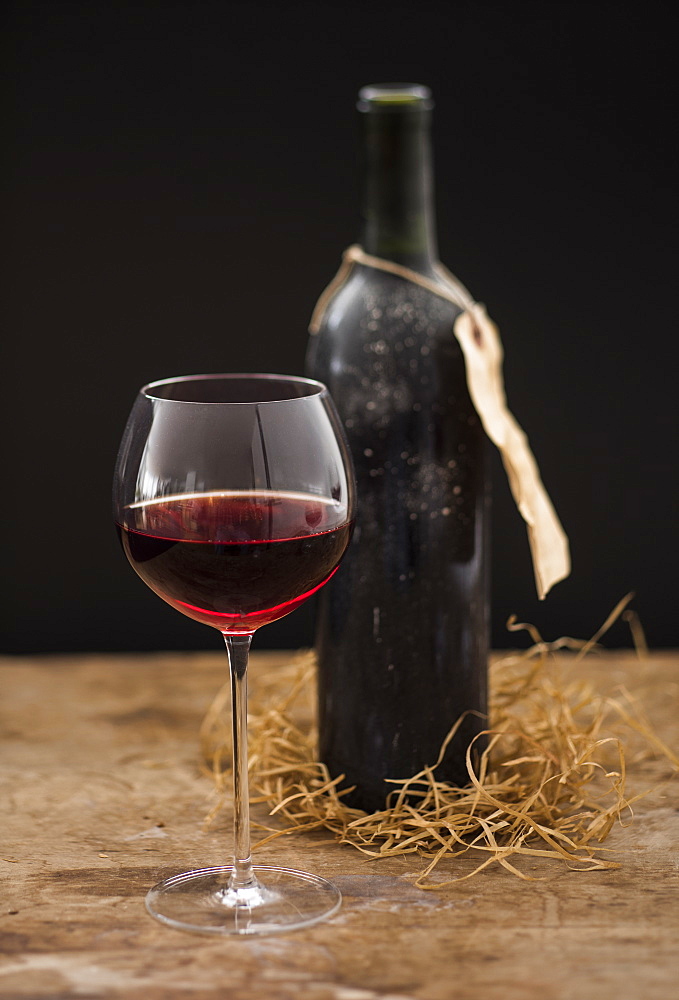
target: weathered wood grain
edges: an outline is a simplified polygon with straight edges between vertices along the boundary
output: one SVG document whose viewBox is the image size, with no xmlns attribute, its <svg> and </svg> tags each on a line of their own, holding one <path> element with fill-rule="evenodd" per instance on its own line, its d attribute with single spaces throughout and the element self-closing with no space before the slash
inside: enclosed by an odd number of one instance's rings
<svg viewBox="0 0 679 1000">
<path fill-rule="evenodd" d="M 208 831 L 201 823 L 213 803 L 212 782 L 201 766 L 197 735 L 199 723 L 224 677 L 223 654 L 51 657 L 0 660 L 2 783 L 0 938 L 0 998 L 175 1000 L 471 1000 L 669 1000 L 678 994 L 679 874 L 679 782 L 668 782 L 670 767 L 661 760 L 633 763 L 632 785 L 659 785 L 637 808 L 633 824 L 615 830 L 608 843 L 623 866 L 618 871 L 578 873 L 538 860 L 531 870 L 545 881 L 524 884 L 499 868 L 440 892 L 421 892 L 411 884 L 421 862 L 410 858 L 373 862 L 319 834 L 280 839 L 262 849 L 258 861 L 309 868 L 336 880 L 344 894 L 344 907 L 333 921 L 277 938 L 215 940 L 168 930 L 148 917 L 142 904 L 147 888 L 163 876 L 193 867 L 229 863 L 230 817 L 225 812 Z M 644 665 L 626 653 L 605 655 L 582 665 L 605 690 L 623 682 L 641 694 L 659 735 L 676 746 L 679 657 L 654 653 Z M 253 655 L 253 676 L 281 661 L 282 654 Z"/>
</svg>

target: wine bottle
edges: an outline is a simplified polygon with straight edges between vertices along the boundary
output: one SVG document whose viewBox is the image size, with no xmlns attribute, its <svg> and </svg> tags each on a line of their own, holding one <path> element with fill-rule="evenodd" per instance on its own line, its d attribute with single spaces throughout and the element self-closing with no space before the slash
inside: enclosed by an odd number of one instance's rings
<svg viewBox="0 0 679 1000">
<path fill-rule="evenodd" d="M 322 594 L 317 606 L 316 647 L 318 662 L 320 755 L 334 777 L 344 774 L 343 786 L 356 786 L 344 801 L 368 811 L 383 809 L 388 794 L 397 788 L 386 779 L 404 779 L 437 762 L 444 739 L 460 716 L 465 716 L 435 773 L 438 780 L 464 785 L 468 780 L 465 752 L 473 737 L 486 727 L 488 628 L 488 484 L 485 434 L 468 392 L 464 359 L 452 327 L 462 308 L 430 287 L 445 283 L 436 248 L 430 144 L 431 92 L 420 85 L 376 85 L 361 89 L 358 104 L 363 156 L 362 254 L 343 279 L 334 281 L 319 302 L 323 311 L 309 340 L 307 372 L 328 384 L 345 427 L 357 472 L 358 516 L 353 540 L 341 569 Z"/>
</svg>

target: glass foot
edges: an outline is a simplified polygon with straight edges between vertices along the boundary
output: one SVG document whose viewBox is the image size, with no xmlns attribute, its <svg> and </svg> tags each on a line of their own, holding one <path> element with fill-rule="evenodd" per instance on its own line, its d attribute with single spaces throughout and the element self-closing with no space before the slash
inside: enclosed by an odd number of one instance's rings
<svg viewBox="0 0 679 1000">
<path fill-rule="evenodd" d="M 231 886 L 232 866 L 196 870 L 174 876 L 154 886 L 146 895 L 146 908 L 151 915 L 165 924 L 180 930 L 201 934 L 271 934 L 293 930 L 327 919 L 337 911 L 341 904 L 341 895 L 338 889 L 323 878 L 300 871 L 272 866 L 254 866 L 255 883 L 236 889 Z"/>
</svg>

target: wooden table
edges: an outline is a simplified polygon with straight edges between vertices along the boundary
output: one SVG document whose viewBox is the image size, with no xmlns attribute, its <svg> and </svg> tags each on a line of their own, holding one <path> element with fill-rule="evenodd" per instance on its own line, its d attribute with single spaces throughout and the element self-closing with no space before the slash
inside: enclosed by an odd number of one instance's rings
<svg viewBox="0 0 679 1000">
<path fill-rule="evenodd" d="M 176 932 L 150 919 L 142 905 L 146 889 L 160 878 L 190 868 L 229 862 L 230 817 L 224 812 L 209 831 L 201 824 L 213 801 L 212 781 L 201 766 L 197 734 L 201 719 L 224 678 L 224 655 L 212 654 L 46 657 L 0 661 L 3 764 L 1 941 L 0 998 L 120 998 L 215 1000 L 449 1000 L 668 1000 L 679 995 L 678 937 L 679 782 L 664 782 L 672 770 L 665 759 L 636 765 L 633 784 L 666 783 L 638 805 L 633 825 L 615 830 L 608 843 L 623 868 L 582 874 L 548 861 L 532 867 L 545 880 L 526 884 L 495 865 L 474 879 L 437 893 L 417 890 L 409 877 L 423 865 L 412 856 L 375 862 L 319 833 L 282 838 L 261 849 L 260 862 L 305 867 L 336 880 L 345 896 L 342 910 L 332 921 L 286 935 L 261 938 L 215 939 Z M 588 660 L 586 668 L 603 688 L 624 681 L 642 696 L 659 734 L 670 744 L 677 733 L 678 656 L 654 653 L 644 664 L 625 652 Z M 280 661 L 282 653 L 253 655 L 252 676 Z"/>
</svg>

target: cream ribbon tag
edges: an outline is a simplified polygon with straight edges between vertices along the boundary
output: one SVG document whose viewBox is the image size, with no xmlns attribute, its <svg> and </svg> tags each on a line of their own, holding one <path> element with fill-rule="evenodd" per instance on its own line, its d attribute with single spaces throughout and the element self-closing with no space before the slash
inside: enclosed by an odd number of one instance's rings
<svg viewBox="0 0 679 1000">
<path fill-rule="evenodd" d="M 411 281 L 454 303 L 464 310 L 455 320 L 454 333 L 460 345 L 465 359 L 467 382 L 470 395 L 486 433 L 500 451 L 512 494 L 527 527 L 538 596 L 542 600 L 555 584 L 569 575 L 571 567 L 568 540 L 541 480 L 537 464 L 524 433 L 507 407 L 502 371 L 503 351 L 497 327 L 489 318 L 483 305 L 477 303 L 457 278 L 441 265 L 436 266 L 439 281 L 435 281 L 399 264 L 366 254 L 360 246 L 354 245 L 346 250 L 338 273 L 319 298 L 310 322 L 310 333 L 317 334 L 330 301 L 346 281 L 356 263 L 392 273 Z"/>
<path fill-rule="evenodd" d="M 497 327 L 489 318 L 483 305 L 476 303 L 456 318 L 454 332 L 464 353 L 469 393 L 487 434 L 499 450 L 517 507 L 527 526 L 538 595 L 542 601 L 554 584 L 565 578 L 571 572 L 568 540 L 541 480 L 538 468 L 525 434 L 507 407 L 502 374 L 503 351 Z"/>
</svg>

